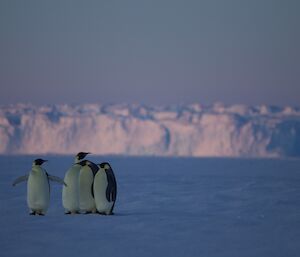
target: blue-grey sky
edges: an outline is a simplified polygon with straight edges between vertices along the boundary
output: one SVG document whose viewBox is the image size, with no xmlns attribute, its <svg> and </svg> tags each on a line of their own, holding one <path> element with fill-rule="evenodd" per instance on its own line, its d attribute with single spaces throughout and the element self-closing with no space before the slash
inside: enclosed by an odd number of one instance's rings
<svg viewBox="0 0 300 257">
<path fill-rule="evenodd" d="M 147 0 L 103 0 L 85 1 L 71 0 L 45 1 L 0 0 L 0 82 L 1 86 L 0 103 L 5 104 L 21 102 L 44 103 L 53 103 L 120 102 L 154 104 L 169 104 L 198 102 L 206 104 L 214 102 L 255 104 L 300 105 L 300 0 L 184 0 Z"/>
</svg>

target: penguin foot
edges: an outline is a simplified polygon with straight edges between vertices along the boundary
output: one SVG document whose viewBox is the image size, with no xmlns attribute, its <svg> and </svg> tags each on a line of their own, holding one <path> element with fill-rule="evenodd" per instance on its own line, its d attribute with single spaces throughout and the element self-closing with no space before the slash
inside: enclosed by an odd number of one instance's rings
<svg viewBox="0 0 300 257">
<path fill-rule="evenodd" d="M 106 215 L 106 216 L 110 215 L 114 215 L 115 214 L 111 212 L 109 213 L 105 212 L 101 212 L 97 211 L 98 214 L 102 215 Z"/>
<path fill-rule="evenodd" d="M 80 212 L 78 211 L 65 211 L 64 214 L 67 215 L 73 214 L 72 215 L 76 214 L 80 214 Z"/>
<path fill-rule="evenodd" d="M 28 214 L 30 215 L 36 215 L 36 213 L 37 212 L 33 211 Z"/>
<path fill-rule="evenodd" d="M 36 210 L 35 213 L 36 215 L 43 216 L 45 215 L 43 211 L 41 210 Z"/>
</svg>

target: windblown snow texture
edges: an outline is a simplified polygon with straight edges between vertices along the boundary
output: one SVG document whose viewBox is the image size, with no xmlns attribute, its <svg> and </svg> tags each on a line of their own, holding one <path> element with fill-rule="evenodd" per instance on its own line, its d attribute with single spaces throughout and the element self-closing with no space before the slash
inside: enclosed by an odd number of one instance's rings
<svg viewBox="0 0 300 257">
<path fill-rule="evenodd" d="M 292 107 L 254 106 L 235 105 L 227 106 L 220 104 L 205 107 L 198 104 L 180 106 L 158 107 L 138 105 L 103 105 L 97 104 L 71 105 L 34 106 L 27 104 L 14 105 L 0 108 L 0 154 L 44 154 L 48 153 L 61 154 L 73 154 L 85 150 L 97 154 L 145 155 L 166 156 L 181 156 L 274 157 L 300 157 L 300 109 Z"/>
</svg>

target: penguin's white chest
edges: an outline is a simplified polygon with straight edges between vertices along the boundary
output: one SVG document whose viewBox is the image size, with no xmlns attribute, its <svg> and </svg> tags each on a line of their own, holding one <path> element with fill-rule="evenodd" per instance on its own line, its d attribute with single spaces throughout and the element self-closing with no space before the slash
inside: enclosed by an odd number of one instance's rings
<svg viewBox="0 0 300 257">
<path fill-rule="evenodd" d="M 95 176 L 94 181 L 93 187 L 94 189 L 94 195 L 96 207 L 99 212 L 109 213 L 113 205 L 113 202 L 109 202 L 106 197 L 106 191 L 108 186 L 108 182 L 107 177 L 105 171 L 99 170 Z"/>
<path fill-rule="evenodd" d="M 64 180 L 67 185 L 68 186 L 63 186 L 62 196 L 63 204 L 64 208 L 69 211 L 73 212 L 75 211 L 79 211 L 79 174 L 81 166 L 79 165 L 75 165 L 69 169 L 66 174 Z"/>
<path fill-rule="evenodd" d="M 92 187 L 94 178 L 93 173 L 89 167 L 85 166 L 80 169 L 79 178 L 79 206 L 81 211 L 90 211 L 94 212 L 95 210 L 95 203 L 94 198 L 92 194 Z"/>
<path fill-rule="evenodd" d="M 30 209 L 34 211 L 36 211 L 34 210 L 46 212 L 48 208 L 49 204 L 50 196 L 50 191 L 48 179 L 46 173 L 40 168 L 38 168 L 34 167 L 30 173 L 28 180 L 27 187 L 27 202 Z"/>
</svg>

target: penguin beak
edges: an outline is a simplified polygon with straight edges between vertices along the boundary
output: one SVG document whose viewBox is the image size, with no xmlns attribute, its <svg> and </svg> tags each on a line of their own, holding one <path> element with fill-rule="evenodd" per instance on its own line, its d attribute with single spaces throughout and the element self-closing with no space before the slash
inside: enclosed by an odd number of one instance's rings
<svg viewBox="0 0 300 257">
<path fill-rule="evenodd" d="M 86 152 L 84 153 L 85 157 L 90 154 L 92 154 L 90 152 Z"/>
</svg>

